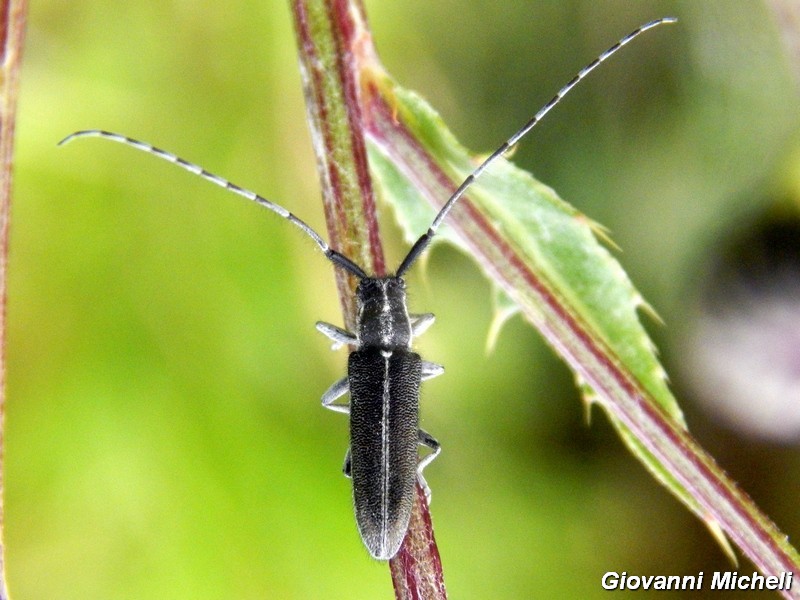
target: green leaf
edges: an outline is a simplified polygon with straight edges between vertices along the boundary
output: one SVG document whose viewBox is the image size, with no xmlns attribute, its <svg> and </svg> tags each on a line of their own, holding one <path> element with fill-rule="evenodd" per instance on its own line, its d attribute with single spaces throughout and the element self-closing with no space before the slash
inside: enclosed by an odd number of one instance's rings
<svg viewBox="0 0 800 600">
<path fill-rule="evenodd" d="M 596 237 L 600 228 L 584 215 L 558 197 L 554 191 L 502 157 L 480 179 L 452 215 L 454 224 L 444 226 L 435 240 L 453 242 L 470 256 L 498 283 L 492 275 L 494 266 L 486 257 L 495 249 L 511 252 L 514 260 L 521 260 L 536 280 L 505 291 L 523 307 L 537 303 L 536 294 L 526 292 L 535 284 L 546 286 L 575 320 L 580 322 L 609 349 L 609 354 L 632 375 L 673 418 L 683 422 L 682 414 L 666 383 L 665 373 L 659 362 L 653 345 L 638 318 L 637 309 L 644 302 L 623 269 Z M 398 160 L 396 139 L 370 136 L 370 162 L 384 200 L 394 207 L 398 220 L 410 243 L 428 228 L 435 214 L 453 190 L 479 163 L 480 157 L 471 154 L 457 142 L 436 113 L 420 97 L 393 85 L 391 99 L 398 118 L 417 143 L 413 153 L 408 153 L 409 160 Z M 471 212 L 468 218 L 486 223 L 502 239 L 494 240 L 473 223 L 464 226 L 463 212 Z M 434 168 L 445 174 L 452 186 L 430 181 L 431 177 L 421 171 L 426 168 Z"/>
<path fill-rule="evenodd" d="M 499 287 L 495 286 L 493 288 L 492 300 L 494 315 L 487 336 L 486 349 L 487 353 L 491 352 L 495 347 L 502 328 L 511 318 L 520 312 L 518 305 L 505 293 Z"/>
<path fill-rule="evenodd" d="M 603 371 L 608 361 L 683 429 L 684 418 L 668 385 L 653 344 L 639 320 L 637 308 L 646 305 L 621 266 L 597 238 L 606 236 L 601 228 L 529 174 L 501 157 L 481 177 L 450 215 L 451 222 L 442 228 L 436 240 L 452 242 L 471 256 L 498 288 L 495 297 L 510 298 L 515 304 L 513 308 L 501 303 L 496 327 L 520 310 L 574 369 L 587 403 L 597 403 L 606 409 L 612 400 L 586 382 L 585 369 Z M 386 77 L 379 77 L 367 104 L 370 165 L 383 198 L 395 209 L 397 219 L 410 243 L 425 231 L 450 194 L 482 160 L 460 145 L 434 110 L 419 96 L 400 87 Z M 628 448 L 650 472 L 708 525 L 730 554 L 719 526 L 617 415 L 616 410 L 607 412 Z M 592 364 L 576 364 L 576 356 L 572 351 L 587 335 L 602 354 L 585 353 L 582 360 Z"/>
<path fill-rule="evenodd" d="M 784 535 L 687 432 L 683 418 L 651 342 L 638 319 L 637 308 L 649 309 L 620 266 L 597 238 L 605 236 L 603 230 L 558 197 L 554 191 L 503 159 L 492 164 L 449 214 L 439 237 L 461 246 L 491 280 L 509 297 L 571 368 L 588 404 L 597 403 L 605 410 L 626 445 L 655 477 L 703 521 L 730 555 L 726 534 L 766 576 L 800 571 L 800 557 Z M 458 143 L 435 112 L 420 97 L 397 86 L 382 69 L 366 37 L 359 51 L 362 114 L 369 146 L 370 166 L 385 199 L 394 206 L 400 223 L 411 241 L 421 234 L 465 177 L 481 163 Z"/>
</svg>

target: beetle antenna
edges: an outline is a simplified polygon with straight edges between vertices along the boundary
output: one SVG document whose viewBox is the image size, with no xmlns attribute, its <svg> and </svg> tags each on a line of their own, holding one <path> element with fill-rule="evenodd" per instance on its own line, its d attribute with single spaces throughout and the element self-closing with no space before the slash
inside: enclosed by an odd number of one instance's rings
<svg viewBox="0 0 800 600">
<path fill-rule="evenodd" d="M 564 86 L 521 128 L 484 160 L 460 185 L 435 217 L 427 232 L 420 237 L 413 246 L 397 270 L 397 275 L 401 276 L 427 248 L 442 222 L 455 204 L 482 173 L 496 160 L 503 155 L 533 129 L 553 107 L 559 103 L 566 94 L 599 65 L 642 33 L 662 24 L 676 23 L 677 19 L 673 17 L 665 17 L 644 24 L 621 39 L 584 67 Z"/>
<path fill-rule="evenodd" d="M 83 130 L 71 134 L 57 144 L 62 145 L 81 137 L 98 137 L 107 139 L 130 146 L 172 163 L 221 187 L 256 203 L 279 215 L 294 224 L 315 242 L 325 255 L 334 265 L 342 268 L 360 279 L 367 277 L 363 269 L 342 254 L 330 248 L 327 242 L 310 226 L 283 207 L 251 191 L 241 187 L 207 170 L 176 155 L 144 142 L 115 133 L 101 130 Z"/>
</svg>

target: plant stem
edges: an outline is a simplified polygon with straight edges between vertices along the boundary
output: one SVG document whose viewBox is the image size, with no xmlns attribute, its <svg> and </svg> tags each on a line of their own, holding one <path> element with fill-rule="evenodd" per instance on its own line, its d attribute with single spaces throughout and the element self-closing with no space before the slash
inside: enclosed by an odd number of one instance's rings
<svg viewBox="0 0 800 600">
<path fill-rule="evenodd" d="M 378 276 L 386 274 L 376 215 L 373 189 L 368 167 L 360 98 L 361 91 L 360 70 L 365 56 L 373 56 L 362 4 L 351 0 L 293 0 L 291 4 L 298 44 L 307 110 L 323 193 L 323 201 L 331 247 L 352 259 L 368 272 Z M 417 484 L 416 499 L 408 532 L 399 553 L 390 562 L 396 597 L 404 599 L 446 599 L 440 560 L 434 538 L 428 506 L 423 493 Z M 352 331 L 355 324 L 354 279 L 337 269 L 337 283 L 346 326 Z"/>
<path fill-rule="evenodd" d="M 590 264 L 594 273 L 611 260 L 607 253 L 591 249 L 598 244 L 580 214 L 562 203 L 552 192 L 504 161 L 493 166 L 493 183 L 471 190 L 448 221 L 470 256 L 511 299 L 576 374 L 589 401 L 599 404 L 608 414 L 624 442 L 655 477 L 691 509 L 728 548 L 723 531 L 766 576 L 779 576 L 785 572 L 800 573 L 800 557 L 787 538 L 690 435 L 664 380 L 654 377 L 647 383 L 634 367 L 641 354 L 627 354 L 624 344 L 612 345 L 596 325 L 596 314 L 587 309 L 587 277 L 580 278 L 580 292 L 559 278 L 566 273 L 548 267 L 553 256 L 536 245 L 538 232 L 507 216 L 521 214 L 534 226 L 550 225 L 573 255 Z M 375 72 L 372 78 L 365 77 L 364 111 L 369 141 L 378 156 L 390 167 L 383 179 L 404 178 L 403 184 L 384 185 L 384 190 L 412 188 L 437 211 L 475 163 L 454 141 L 439 119 L 414 96 L 401 90 L 384 74 Z M 628 311 L 635 319 L 636 296 L 626 277 L 613 277 L 613 272 L 623 273 L 618 265 L 602 283 L 604 296 L 618 288 L 630 290 L 618 295 L 632 305 Z M 800 584 L 781 592 L 788 598 L 800 598 Z M 639 346 L 652 353 L 643 334 Z M 607 306 L 608 311 L 621 310 L 622 304 Z M 398 198 L 391 198 L 396 207 L 403 204 Z M 451 172 L 457 163 L 460 172 Z"/>
<path fill-rule="evenodd" d="M 24 40 L 27 9 L 27 0 L 1 0 L 0 5 L 0 94 L 0 600 L 5 600 L 9 598 L 6 584 L 3 533 L 3 505 L 2 498 L 3 482 L 2 459 L 4 435 L 4 420 L 6 373 L 6 356 L 5 347 L 8 249 L 8 241 L 12 183 L 13 154 L 19 71 Z"/>
</svg>

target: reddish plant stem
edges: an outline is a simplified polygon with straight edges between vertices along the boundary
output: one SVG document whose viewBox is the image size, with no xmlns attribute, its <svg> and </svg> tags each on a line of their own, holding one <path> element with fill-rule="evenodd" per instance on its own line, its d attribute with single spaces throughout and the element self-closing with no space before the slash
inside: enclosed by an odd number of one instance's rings
<svg viewBox="0 0 800 600">
<path fill-rule="evenodd" d="M 698 516 L 719 526 L 765 575 L 780 576 L 783 572 L 800 572 L 798 555 L 781 532 L 736 485 L 675 418 L 666 413 L 646 388 L 592 329 L 543 271 L 530 263 L 468 196 L 450 218 L 450 225 L 458 231 L 475 260 L 504 291 L 517 302 L 523 312 L 567 363 L 595 392 L 597 401 L 620 423 L 624 424 L 631 433 L 685 489 L 695 502 Z M 365 113 L 369 138 L 409 179 L 437 209 L 458 182 L 452 181 L 403 121 L 384 86 L 368 83 Z M 781 592 L 788 598 L 800 598 L 800 587 L 795 583 L 793 589 Z"/>
<path fill-rule="evenodd" d="M 352 259 L 367 271 L 380 275 L 386 273 L 376 214 L 374 195 L 369 175 L 364 138 L 362 132 L 357 80 L 350 48 L 353 26 L 348 20 L 347 2 L 293 1 L 292 6 L 299 51 L 306 105 L 323 193 L 323 202 L 331 247 Z M 357 282 L 338 269 L 336 275 L 346 325 L 352 329 L 356 310 L 352 294 Z"/>
<path fill-rule="evenodd" d="M 1 0 L 0 5 L 0 96 L 0 461 L 2 457 L 4 437 L 4 422 L 6 371 L 6 347 L 5 343 L 6 317 L 8 238 L 11 200 L 13 155 L 19 72 L 24 41 L 27 10 L 27 0 Z M 5 600 L 9 597 L 6 583 L 3 532 L 4 517 L 2 500 L 3 494 L 3 482 L 2 463 L 0 462 L 0 542 L 3 542 L 0 548 L 0 600 Z"/>
<path fill-rule="evenodd" d="M 293 0 L 292 5 L 308 114 L 323 192 L 323 199 L 331 246 L 347 256 L 375 275 L 384 275 L 386 271 L 376 217 L 373 189 L 369 175 L 362 115 L 360 70 L 376 59 L 362 4 L 352 0 Z M 390 561 L 396 596 L 405 600 L 446 598 L 440 558 L 435 542 L 428 505 L 418 485 L 408 533 L 397 556 Z M 338 270 L 337 281 L 346 325 L 352 329 L 355 319 L 353 293 L 355 281 Z"/>
</svg>

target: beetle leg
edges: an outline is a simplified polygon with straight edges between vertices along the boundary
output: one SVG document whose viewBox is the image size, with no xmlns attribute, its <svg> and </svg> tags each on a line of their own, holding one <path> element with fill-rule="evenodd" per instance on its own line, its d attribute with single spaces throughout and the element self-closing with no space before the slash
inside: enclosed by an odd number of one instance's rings
<svg viewBox="0 0 800 600">
<path fill-rule="evenodd" d="M 438 441 L 425 431 L 419 428 L 418 433 L 418 443 L 429 448 L 433 451 L 424 457 L 419 463 L 417 469 L 418 479 L 424 491 L 427 502 L 430 504 L 431 500 L 431 491 L 422 473 L 423 469 L 438 456 L 441 451 L 441 447 Z"/>
<path fill-rule="evenodd" d="M 422 381 L 434 378 L 440 375 L 444 372 L 444 367 L 441 365 L 427 361 L 422 361 L 422 368 L 421 377 Z"/>
<path fill-rule="evenodd" d="M 435 315 L 431 313 L 426 313 L 422 314 L 413 314 L 409 315 L 413 336 L 418 336 L 425 332 L 433 323 L 435 320 Z"/>
<path fill-rule="evenodd" d="M 333 404 L 333 402 L 344 395 L 349 392 L 349 381 L 347 377 L 344 377 L 330 386 L 323 395 L 321 400 L 324 407 L 334 411 L 349 414 L 350 410 L 349 404 Z"/>
<path fill-rule="evenodd" d="M 349 446 L 345 456 L 343 467 L 343 474 L 348 478 L 352 477 L 351 473 L 352 469 L 351 460 L 351 452 Z"/>
<path fill-rule="evenodd" d="M 316 329 L 327 337 L 335 342 L 332 346 L 332 350 L 336 350 L 340 348 L 344 345 L 358 345 L 358 340 L 356 335 L 346 330 L 331 324 L 323 322 L 316 322 Z"/>
</svg>

